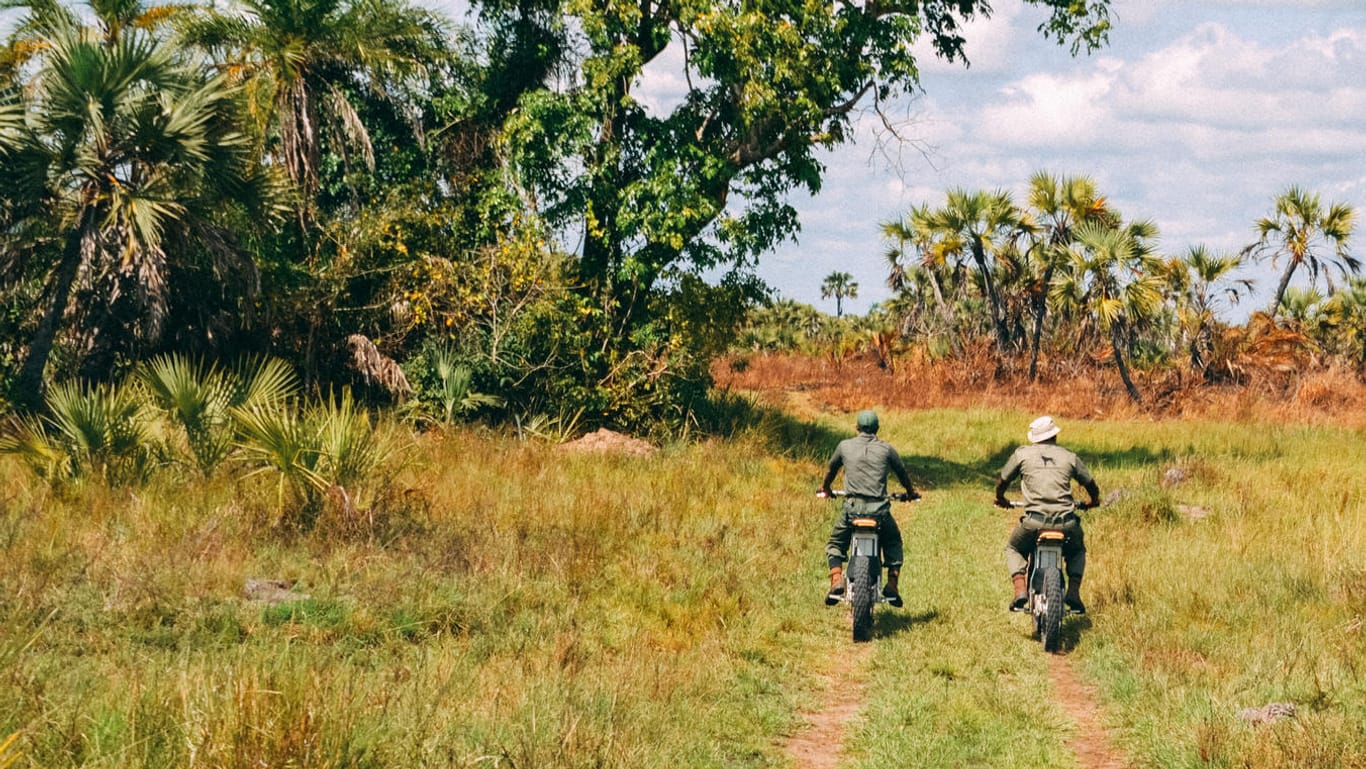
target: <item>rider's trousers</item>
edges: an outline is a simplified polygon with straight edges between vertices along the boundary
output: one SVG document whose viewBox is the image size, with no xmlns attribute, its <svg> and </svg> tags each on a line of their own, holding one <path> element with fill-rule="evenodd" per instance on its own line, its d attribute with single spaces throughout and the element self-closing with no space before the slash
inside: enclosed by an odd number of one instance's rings
<svg viewBox="0 0 1366 769">
<path fill-rule="evenodd" d="M 891 513 L 891 504 L 886 500 L 870 500 L 845 497 L 841 514 L 832 530 L 826 549 L 828 564 L 831 568 L 843 565 L 853 534 L 852 520 L 861 517 L 877 518 L 879 524 L 878 535 L 883 557 L 883 567 L 898 568 L 903 564 L 903 542 L 901 532 Z"/>
<path fill-rule="evenodd" d="M 1063 546 L 1063 555 L 1066 562 L 1066 571 L 1069 576 L 1084 577 L 1086 561 L 1086 550 L 1080 517 L 1073 513 L 1066 513 L 1060 521 L 1048 522 L 1034 514 L 1028 514 L 1020 518 L 1019 523 L 1010 534 L 1005 550 L 1006 563 L 1011 575 L 1024 574 L 1027 569 L 1027 557 L 1033 551 L 1039 530 L 1048 528 L 1061 529 L 1068 535 Z"/>
</svg>

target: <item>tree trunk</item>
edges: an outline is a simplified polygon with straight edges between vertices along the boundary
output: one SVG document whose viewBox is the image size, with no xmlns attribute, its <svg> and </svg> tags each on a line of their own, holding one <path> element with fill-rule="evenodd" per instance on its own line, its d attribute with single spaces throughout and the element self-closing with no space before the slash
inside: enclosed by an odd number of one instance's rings
<svg viewBox="0 0 1366 769">
<path fill-rule="evenodd" d="M 1292 258 L 1289 263 L 1279 282 L 1271 312 L 1271 318 L 1276 318 L 1279 312 L 1284 295 L 1287 289 L 1292 276 L 1299 262 Z"/>
<path fill-rule="evenodd" d="M 1041 337 L 1047 310 L 1047 298 L 1048 286 L 1051 281 L 1051 277 L 1054 271 L 1054 264 L 1049 264 L 1044 273 L 1039 296 L 1035 302 L 1035 310 L 1034 325 L 1031 344 L 1031 355 L 1029 371 L 1029 379 L 1031 383 L 1037 380 L 1037 364 L 1039 356 L 1041 341 Z"/>
<path fill-rule="evenodd" d="M 66 311 L 72 287 L 79 270 L 88 221 L 91 215 L 87 208 L 67 237 L 52 289 L 51 303 L 42 318 L 30 344 L 28 354 L 17 376 L 15 405 L 24 410 L 34 410 L 40 407 L 44 393 L 44 374 L 56 336 Z"/>
<path fill-rule="evenodd" d="M 947 325 L 951 326 L 953 322 L 953 318 L 951 310 L 948 306 L 942 292 L 938 277 L 933 270 L 925 270 L 932 289 L 937 309 L 941 318 Z"/>
<path fill-rule="evenodd" d="M 984 290 L 987 294 L 993 325 L 996 331 L 998 354 L 1004 359 L 1009 343 L 1009 335 L 1003 319 L 1000 304 L 985 256 L 984 249 L 980 241 L 974 240 L 972 244 L 973 256 L 982 276 Z"/>
<path fill-rule="evenodd" d="M 1142 403 L 1142 398 L 1131 378 L 1120 343 L 1122 334 L 1121 325 L 1117 323 L 1111 326 L 1111 339 L 1114 358 L 1121 378 L 1131 399 L 1136 403 Z"/>
</svg>

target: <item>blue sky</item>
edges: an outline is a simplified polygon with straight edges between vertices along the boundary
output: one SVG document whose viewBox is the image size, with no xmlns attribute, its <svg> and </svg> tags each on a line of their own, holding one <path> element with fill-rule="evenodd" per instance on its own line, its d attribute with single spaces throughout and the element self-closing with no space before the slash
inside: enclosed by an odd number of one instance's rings
<svg viewBox="0 0 1366 769">
<path fill-rule="evenodd" d="M 828 156 L 826 182 L 819 196 L 795 199 L 804 226 L 798 240 L 761 260 L 760 274 L 782 295 L 834 312 L 833 300 L 821 300 L 819 282 L 834 269 L 851 273 L 859 285 L 859 297 L 845 306 L 856 313 L 887 297 L 885 249 L 878 225 L 920 204 L 940 205 L 948 188 L 1011 190 L 1019 201 L 1031 173 L 1086 174 L 1128 219 L 1150 218 L 1160 227 L 1162 251 L 1175 255 L 1200 242 L 1218 251 L 1237 251 L 1254 240 L 1253 222 L 1271 213 L 1273 199 L 1292 184 L 1316 191 L 1328 202 L 1348 202 L 1360 212 L 1354 254 L 1366 254 L 1366 2 L 1351 0 L 1309 2 L 1118 0 L 1112 6 L 1115 25 L 1108 48 L 1078 59 L 1035 34 L 1042 13 L 1018 0 L 998 0 L 992 19 L 974 21 L 967 34 L 971 68 L 926 62 L 922 93 L 900 105 L 915 145 L 878 151 L 873 116 L 864 116 L 859 141 Z M 1270 266 L 1253 266 L 1244 275 L 1256 281 L 1256 294 L 1229 314 L 1233 320 L 1266 303 L 1275 287 Z"/>
</svg>

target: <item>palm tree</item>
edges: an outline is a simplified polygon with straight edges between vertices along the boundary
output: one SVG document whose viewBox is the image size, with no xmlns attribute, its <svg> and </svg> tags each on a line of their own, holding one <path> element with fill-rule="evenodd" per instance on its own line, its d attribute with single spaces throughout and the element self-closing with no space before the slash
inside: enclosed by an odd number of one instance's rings
<svg viewBox="0 0 1366 769">
<path fill-rule="evenodd" d="M 1098 194 L 1094 180 L 1087 176 L 1057 177 L 1044 172 L 1037 172 L 1030 178 L 1028 198 L 1029 209 L 1040 230 L 1030 253 L 1036 267 L 1034 284 L 1031 290 L 1033 309 L 1029 379 L 1035 381 L 1043 330 L 1048 309 L 1049 287 L 1058 268 L 1067 262 L 1069 247 L 1073 241 L 1075 227 L 1084 222 L 1099 222 L 1111 215 L 1106 206 L 1106 199 Z"/>
<path fill-rule="evenodd" d="M 301 195 L 301 221 L 306 221 L 318 190 L 323 132 L 329 132 L 344 162 L 350 163 L 350 151 L 358 151 L 362 160 L 373 168 L 374 152 L 368 132 L 348 91 L 367 91 L 383 99 L 393 99 L 393 90 L 414 76 L 421 76 L 442 49 L 442 27 L 435 14 L 412 7 L 401 0 L 240 0 L 240 14 L 209 10 L 187 26 L 186 39 L 207 49 L 248 93 L 260 135 L 273 135 L 272 148 Z"/>
<path fill-rule="evenodd" d="M 936 307 L 946 326 L 953 326 L 953 311 L 945 299 L 943 286 L 946 278 L 951 282 L 953 277 L 949 275 L 951 256 L 962 253 L 961 243 L 953 236 L 943 237 L 931 224 L 931 211 L 927 204 L 913 209 L 902 219 L 883 223 L 881 227 L 884 238 L 895 241 L 895 245 L 889 247 L 885 255 L 890 268 L 887 286 L 898 293 L 913 283 L 908 280 L 917 265 L 907 264 L 908 256 L 916 255 L 920 273 L 929 285 L 934 297 Z"/>
<path fill-rule="evenodd" d="M 1221 303 L 1236 304 L 1252 289 L 1252 281 L 1247 279 L 1232 279 L 1231 274 L 1243 265 L 1242 258 L 1235 254 L 1214 254 L 1202 244 L 1191 247 L 1176 268 L 1182 280 L 1178 300 L 1177 315 L 1185 333 L 1192 368 L 1207 375 L 1208 363 L 1207 357 L 1213 345 L 1212 332 L 1216 321 L 1215 314 Z"/>
<path fill-rule="evenodd" d="M 1075 231 L 1075 242 L 1070 251 L 1070 262 L 1063 277 L 1054 282 L 1052 292 L 1055 301 L 1070 305 L 1090 317 L 1101 332 L 1108 336 L 1114 361 L 1127 392 L 1137 404 L 1142 398 L 1131 377 L 1127 361 L 1132 330 L 1152 318 L 1162 307 L 1161 267 L 1153 243 L 1157 233 L 1156 225 L 1141 220 L 1123 227 L 1091 222 L 1078 226 Z"/>
<path fill-rule="evenodd" d="M 1275 201 L 1273 214 L 1256 222 L 1259 240 L 1244 251 L 1269 257 L 1274 265 L 1278 258 L 1286 257 L 1286 264 L 1276 291 L 1270 314 L 1275 317 L 1280 308 L 1293 275 L 1302 265 L 1308 269 L 1311 287 L 1317 284 L 1320 274 L 1326 278 L 1329 293 L 1335 290 L 1328 268 L 1335 267 L 1345 275 L 1358 273 L 1362 264 L 1349 254 L 1348 247 L 1355 220 L 1354 209 L 1349 205 L 1335 202 L 1324 212 L 1319 196 L 1293 185 Z"/>
<path fill-rule="evenodd" d="M 976 266 L 996 334 L 996 346 L 1001 356 L 1006 353 L 1012 341 L 1006 322 L 1003 301 L 997 290 L 995 270 L 998 257 L 1007 252 L 1009 246 L 1033 230 L 1033 225 L 1005 191 L 970 193 L 960 188 L 948 191 L 946 205 L 928 216 L 926 224 L 942 233 L 953 236 L 960 247 L 966 249 Z"/>
<path fill-rule="evenodd" d="M 133 27 L 113 36 L 105 29 L 77 25 L 71 17 L 55 16 L 47 26 L 32 78 L 24 84 L 20 114 L 4 110 L 0 172 L 12 182 L 4 194 L 18 224 L 34 233 L 25 243 L 10 245 L 30 261 L 48 261 L 46 303 L 16 382 L 17 402 L 30 408 L 40 404 L 46 366 L 78 282 L 103 302 L 77 307 L 79 313 L 106 310 L 103 322 L 88 325 L 86 333 L 95 340 L 116 331 L 108 309 L 118 302 L 135 306 L 149 336 L 159 336 L 169 297 L 168 262 L 179 249 L 194 251 L 194 223 L 209 220 L 233 201 L 269 201 L 269 182 L 253 164 L 245 136 L 237 130 L 232 93 L 223 80 L 182 59 L 179 47 Z M 257 215 L 269 216 L 269 206 L 263 204 Z"/>
<path fill-rule="evenodd" d="M 853 281 L 853 276 L 845 272 L 836 271 L 827 276 L 821 286 L 822 299 L 835 298 L 837 307 L 837 317 L 842 317 L 842 299 L 847 298 L 857 298 L 858 292 L 858 284 Z"/>
<path fill-rule="evenodd" d="M 1281 304 L 1284 311 L 1283 319 L 1289 321 L 1291 328 L 1303 333 L 1311 329 L 1321 318 L 1325 296 L 1313 287 L 1295 287 L 1287 288 Z"/>
<path fill-rule="evenodd" d="M 1329 299 L 1325 306 L 1325 313 L 1331 320 L 1337 331 L 1337 336 L 1344 350 L 1350 350 L 1355 358 L 1355 364 L 1359 373 L 1366 364 L 1366 278 L 1352 278 Z"/>
</svg>

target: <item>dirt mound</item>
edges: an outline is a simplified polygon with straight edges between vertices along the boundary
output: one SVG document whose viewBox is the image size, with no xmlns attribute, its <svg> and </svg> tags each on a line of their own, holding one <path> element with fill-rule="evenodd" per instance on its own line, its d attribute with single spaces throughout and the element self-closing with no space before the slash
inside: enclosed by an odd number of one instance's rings
<svg viewBox="0 0 1366 769">
<path fill-rule="evenodd" d="M 592 451 L 640 456 L 651 455 L 659 449 L 647 441 L 603 428 L 572 441 L 562 444 L 561 448 L 568 451 Z"/>
</svg>

